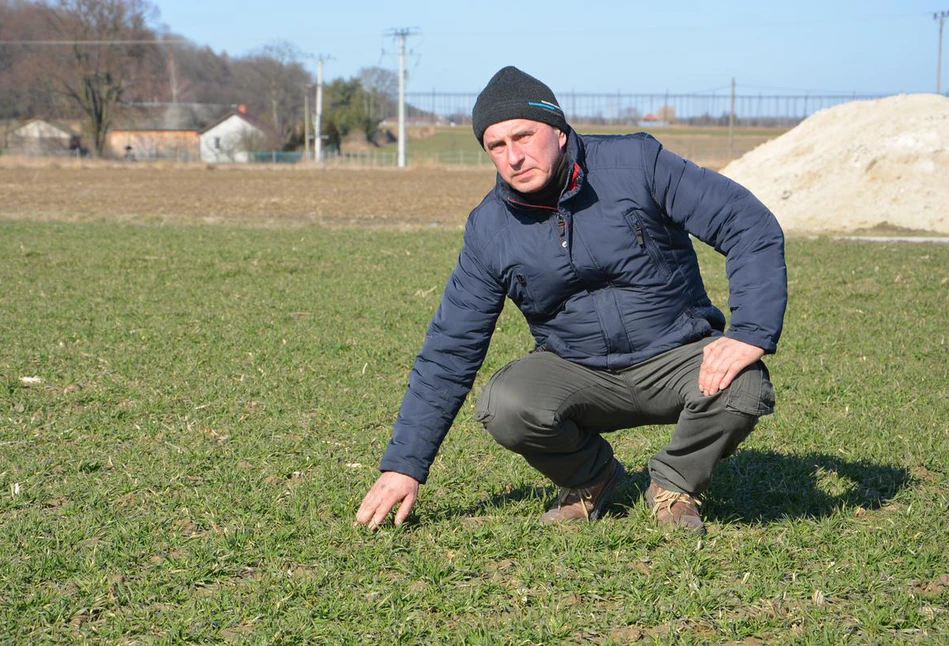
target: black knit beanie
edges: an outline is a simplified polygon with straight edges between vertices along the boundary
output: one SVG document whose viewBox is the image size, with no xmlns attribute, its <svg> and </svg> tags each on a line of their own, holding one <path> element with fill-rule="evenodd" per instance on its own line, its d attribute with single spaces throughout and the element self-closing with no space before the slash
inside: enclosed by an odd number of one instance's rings
<svg viewBox="0 0 949 646">
<path fill-rule="evenodd" d="M 472 123 L 474 134 L 483 148 L 483 139 L 485 130 L 494 124 L 511 119 L 525 119 L 545 123 L 566 132 L 569 128 L 563 112 L 549 87 L 537 79 L 512 66 L 506 66 L 495 74 L 478 96 L 472 112 Z"/>
</svg>

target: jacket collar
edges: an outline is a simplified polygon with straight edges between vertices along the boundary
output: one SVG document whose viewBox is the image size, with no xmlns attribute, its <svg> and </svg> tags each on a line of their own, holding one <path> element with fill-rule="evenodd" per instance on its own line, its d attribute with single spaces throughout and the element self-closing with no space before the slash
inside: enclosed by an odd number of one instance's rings
<svg viewBox="0 0 949 646">
<path fill-rule="evenodd" d="M 562 203 L 576 195 L 582 188 L 585 177 L 585 156 L 583 144 L 580 138 L 574 130 L 568 126 L 566 148 L 565 153 L 567 160 L 567 167 L 571 169 L 568 173 L 568 180 L 567 185 L 558 202 Z M 496 191 L 501 200 L 511 206 L 516 208 L 546 211 L 553 211 L 553 207 L 524 203 L 524 197 L 513 190 L 511 186 L 502 179 L 499 173 L 496 179 Z"/>
</svg>

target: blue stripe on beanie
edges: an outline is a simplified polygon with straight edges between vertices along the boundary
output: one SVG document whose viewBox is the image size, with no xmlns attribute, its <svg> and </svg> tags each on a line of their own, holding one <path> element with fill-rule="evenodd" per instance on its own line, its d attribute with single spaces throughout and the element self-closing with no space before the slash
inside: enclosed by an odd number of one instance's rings
<svg viewBox="0 0 949 646">
<path fill-rule="evenodd" d="M 562 113 L 562 109 L 558 105 L 551 104 L 544 102 L 528 102 L 528 105 L 545 109 Z"/>
</svg>

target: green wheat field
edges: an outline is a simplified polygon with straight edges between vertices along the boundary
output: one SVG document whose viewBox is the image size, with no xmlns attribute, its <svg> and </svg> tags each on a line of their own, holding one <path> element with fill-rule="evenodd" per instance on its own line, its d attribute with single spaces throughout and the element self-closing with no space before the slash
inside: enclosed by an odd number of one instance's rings
<svg viewBox="0 0 949 646">
<path fill-rule="evenodd" d="M 372 532 L 352 526 L 355 509 L 373 480 L 403 393 L 406 376 L 457 254 L 461 232 L 435 229 L 410 233 L 345 229 L 15 221 L 0 222 L 0 643 L 19 644 L 770 644 L 944 644 L 949 638 L 949 245 L 791 238 L 787 246 L 791 297 L 783 341 L 769 363 L 779 400 L 775 415 L 764 418 L 738 454 L 721 464 L 703 506 L 710 533 L 703 539 L 656 529 L 642 500 L 646 460 L 670 437 L 671 427 L 633 429 L 610 436 L 631 475 L 604 521 L 584 526 L 541 526 L 536 519 L 557 492 L 517 457 L 496 445 L 474 420 L 471 398 L 453 426 L 409 523 Z M 517 309 L 507 307 L 473 392 L 477 393 L 493 370 L 532 347 Z M 723 260 L 704 246 L 699 252 L 713 301 L 728 303 Z"/>
</svg>

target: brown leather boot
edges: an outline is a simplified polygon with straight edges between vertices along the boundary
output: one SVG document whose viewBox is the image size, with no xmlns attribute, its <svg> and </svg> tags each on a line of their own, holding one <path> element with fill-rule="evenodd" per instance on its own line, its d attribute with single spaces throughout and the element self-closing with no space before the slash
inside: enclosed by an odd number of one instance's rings
<svg viewBox="0 0 949 646">
<path fill-rule="evenodd" d="M 684 528 L 703 536 L 706 532 L 703 521 L 698 509 L 700 502 L 697 498 L 687 493 L 668 490 L 661 487 L 652 481 L 645 493 L 646 502 L 652 509 L 652 513 L 660 526 L 672 528 Z"/>
<path fill-rule="evenodd" d="M 624 466 L 614 457 L 604 470 L 604 476 L 586 487 L 576 488 L 562 488 L 558 498 L 546 513 L 541 516 L 541 522 L 548 523 L 571 521 L 594 521 L 598 519 L 616 488 L 624 479 L 626 475 Z"/>
</svg>

